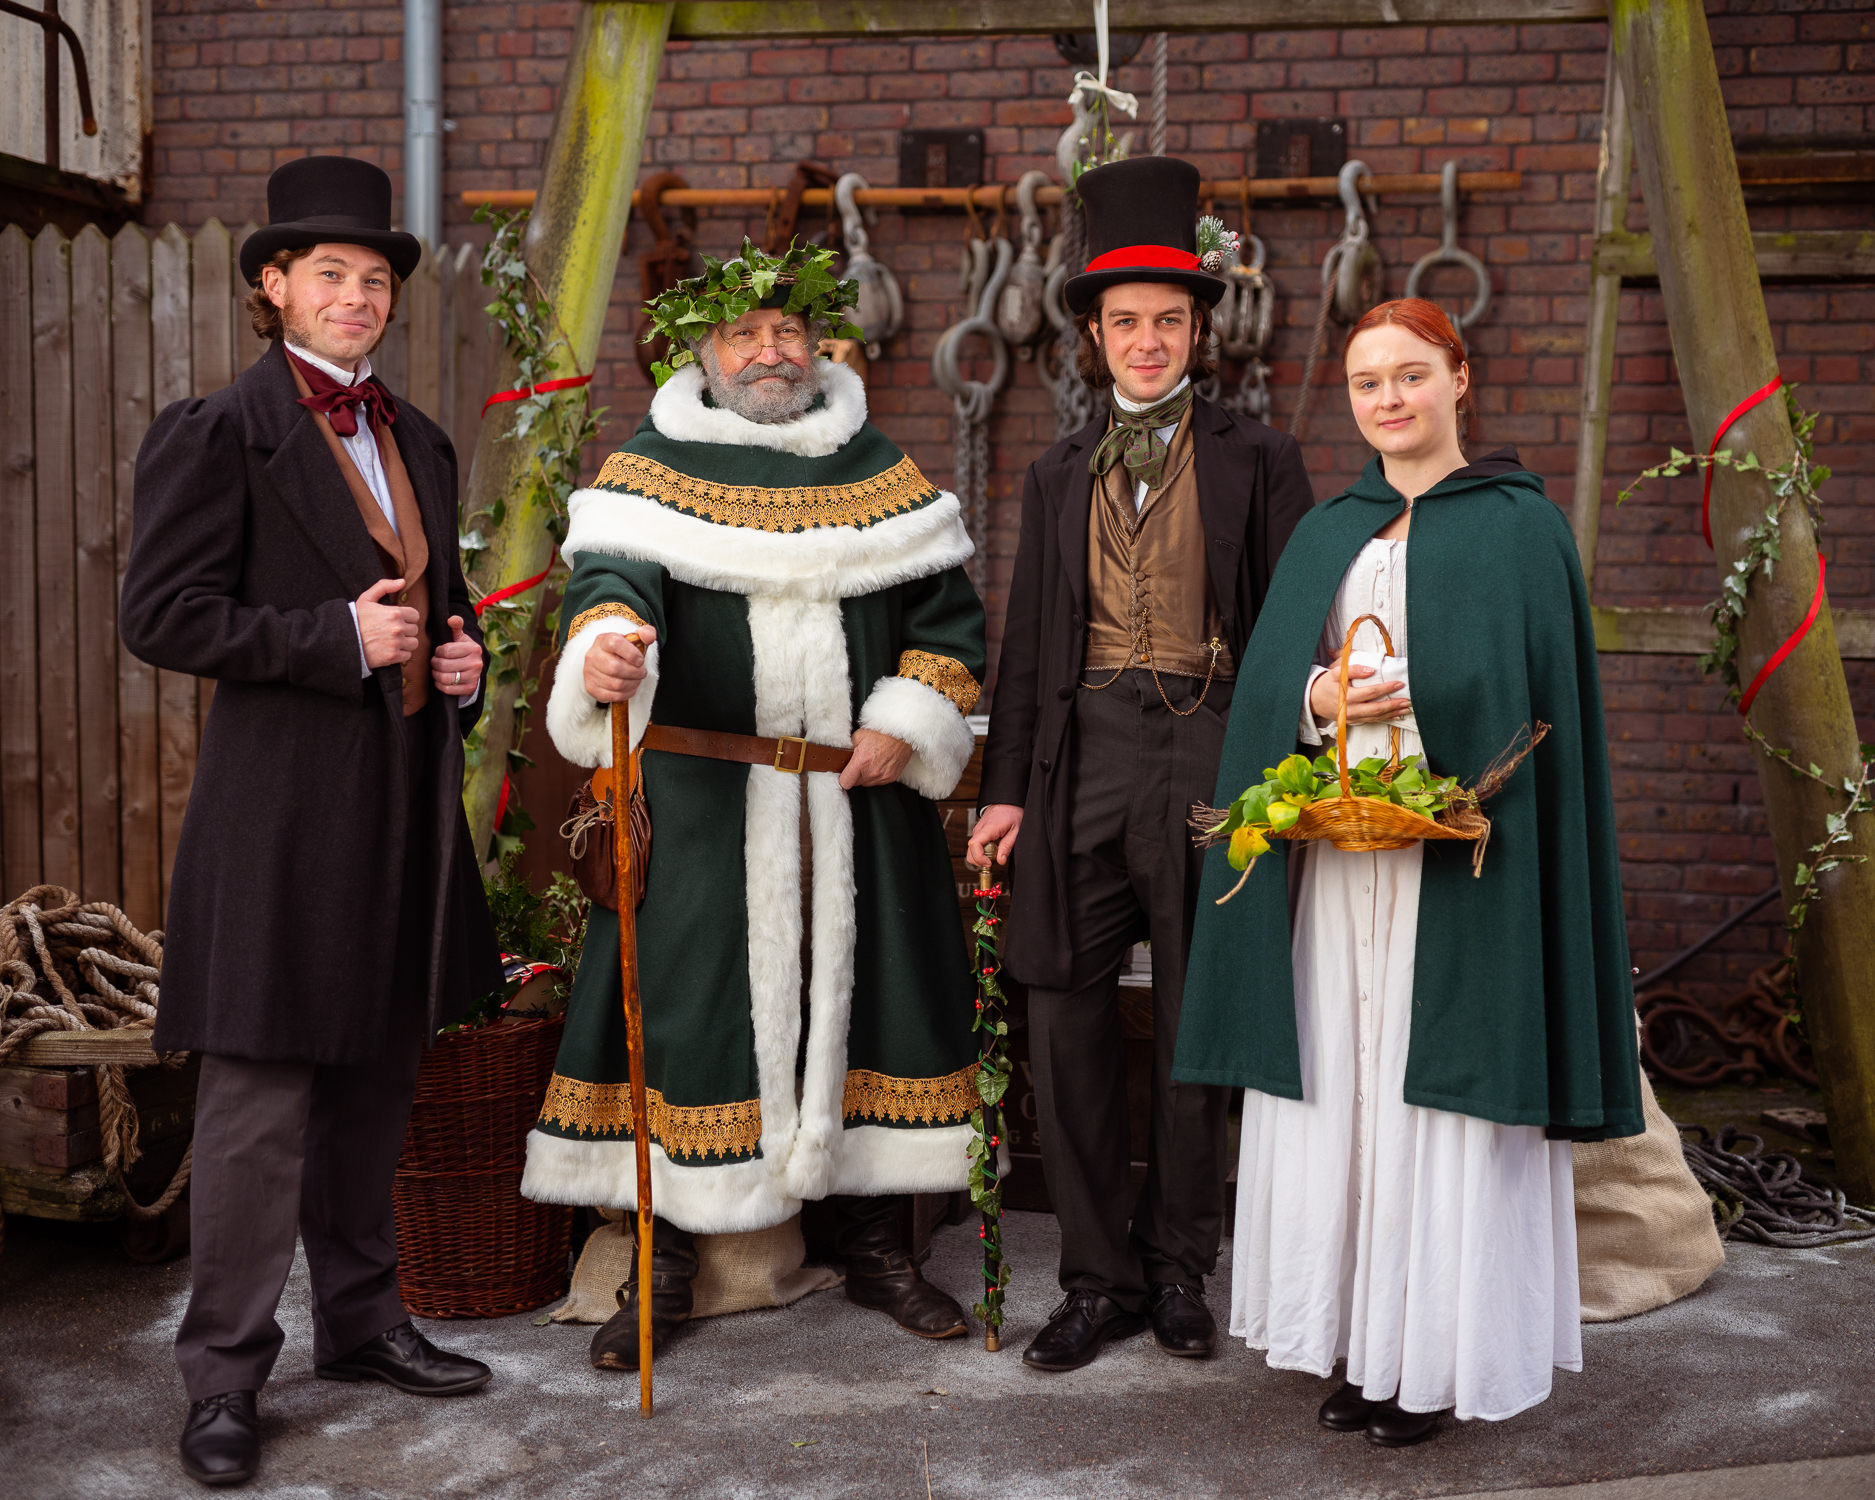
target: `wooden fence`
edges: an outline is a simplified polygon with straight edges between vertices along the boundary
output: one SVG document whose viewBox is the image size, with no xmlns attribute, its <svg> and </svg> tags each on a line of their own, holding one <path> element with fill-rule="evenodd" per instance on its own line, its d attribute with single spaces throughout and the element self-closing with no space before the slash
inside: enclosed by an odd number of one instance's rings
<svg viewBox="0 0 1875 1500">
<path fill-rule="evenodd" d="M 232 233 L 212 219 L 191 238 L 172 223 L 153 237 L 133 224 L 110 240 L 92 226 L 70 241 L 50 226 L 31 240 L 15 225 L 0 231 L 0 901 L 45 881 L 118 904 L 142 927 L 159 926 L 212 683 L 147 667 L 120 647 L 116 607 L 132 532 L 132 481 L 138 448 L 153 416 L 172 401 L 208 394 L 230 383 L 265 351 L 248 323 L 237 257 L 252 224 Z M 387 385 L 448 428 L 466 466 L 496 346 L 479 277 L 479 249 L 464 245 L 429 255 L 403 289 L 397 317 L 372 363 Z"/>
</svg>

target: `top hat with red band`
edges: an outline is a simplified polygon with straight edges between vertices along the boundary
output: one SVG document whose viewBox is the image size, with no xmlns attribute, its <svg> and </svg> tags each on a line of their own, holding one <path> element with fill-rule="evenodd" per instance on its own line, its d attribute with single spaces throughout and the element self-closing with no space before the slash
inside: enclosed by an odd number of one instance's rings
<svg viewBox="0 0 1875 1500">
<path fill-rule="evenodd" d="M 356 244 L 382 253 L 398 278 L 408 278 L 420 262 L 421 242 L 412 235 L 391 229 L 392 184 L 387 174 L 370 162 L 338 156 L 320 155 L 288 161 L 271 173 L 267 187 L 270 223 L 249 235 L 240 252 L 240 270 L 250 285 L 258 284 L 262 267 L 280 250 L 309 248 L 322 243 Z"/>
<path fill-rule="evenodd" d="M 1183 285 L 1214 306 L 1227 288 L 1225 280 L 1204 270 L 1196 247 L 1200 172 L 1188 162 L 1172 158 L 1152 156 L 1117 161 L 1086 171 L 1075 186 L 1085 208 L 1090 259 L 1085 272 L 1068 280 L 1063 293 L 1071 313 L 1081 317 L 1104 287 L 1130 282 L 1156 282 Z"/>
</svg>

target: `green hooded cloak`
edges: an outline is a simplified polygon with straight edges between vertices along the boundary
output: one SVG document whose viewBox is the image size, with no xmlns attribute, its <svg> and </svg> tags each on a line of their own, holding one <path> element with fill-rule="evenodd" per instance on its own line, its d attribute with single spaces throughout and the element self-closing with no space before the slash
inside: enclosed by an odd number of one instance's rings
<svg viewBox="0 0 1875 1500">
<path fill-rule="evenodd" d="M 1598 1140 L 1642 1133 L 1636 1032 L 1601 695 L 1590 609 L 1570 527 L 1537 478 L 1503 450 L 1439 482 L 1417 499 L 1407 547 L 1407 600 L 1414 708 L 1429 767 L 1471 784 L 1526 726 L 1547 723 L 1550 733 L 1485 809 L 1494 824 L 1478 879 L 1468 842 L 1425 843 L 1405 1102 L 1508 1124 L 1544 1126 L 1559 1139 Z M 1206 860 L 1173 1073 L 1175 1079 L 1302 1098 L 1286 874 L 1291 845 L 1277 840 L 1230 904 L 1214 904 L 1236 879 L 1220 846 Z M 1286 547 L 1241 664 L 1215 800 L 1223 806 L 1296 748 L 1298 711 L 1331 602 L 1358 550 L 1403 510 L 1376 457 L 1353 487 L 1305 516 Z"/>
</svg>

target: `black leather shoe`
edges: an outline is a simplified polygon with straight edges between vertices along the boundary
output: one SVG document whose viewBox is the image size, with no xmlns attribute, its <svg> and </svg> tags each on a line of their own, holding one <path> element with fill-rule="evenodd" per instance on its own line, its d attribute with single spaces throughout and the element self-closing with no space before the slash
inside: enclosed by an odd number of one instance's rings
<svg viewBox="0 0 1875 1500">
<path fill-rule="evenodd" d="M 1206 1358 L 1213 1354 L 1216 1338 L 1215 1320 L 1197 1288 L 1180 1284 L 1152 1283 L 1148 1289 L 1148 1310 L 1155 1341 L 1162 1350 L 1177 1357 Z"/>
<path fill-rule="evenodd" d="M 1096 1358 L 1106 1343 L 1136 1336 L 1149 1325 L 1146 1315 L 1126 1312 L 1105 1295 L 1086 1289 L 1072 1290 L 1052 1314 L 1048 1323 L 1023 1353 L 1023 1363 L 1035 1369 L 1054 1372 L 1083 1368 Z"/>
<path fill-rule="evenodd" d="M 1393 1399 L 1376 1404 L 1365 1428 L 1366 1436 L 1371 1443 L 1384 1447 L 1406 1447 L 1425 1441 L 1436 1435 L 1443 1412 L 1415 1413 L 1403 1411 Z"/>
<path fill-rule="evenodd" d="M 1321 1425 L 1331 1430 L 1342 1432 L 1358 1432 L 1365 1429 L 1377 1408 L 1382 1404 L 1368 1400 L 1363 1396 L 1361 1387 L 1346 1382 L 1323 1402 L 1317 1415 Z"/>
<path fill-rule="evenodd" d="M 246 1483 L 256 1473 L 260 1451 L 255 1390 L 240 1390 L 210 1397 L 192 1403 L 179 1443 L 180 1464 L 189 1477 L 209 1486 L 232 1486 Z"/>
<path fill-rule="evenodd" d="M 367 1342 L 341 1359 L 315 1368 L 315 1374 L 322 1379 L 341 1381 L 379 1380 L 407 1393 L 431 1396 L 463 1395 L 483 1387 L 493 1375 L 489 1367 L 479 1361 L 440 1350 L 407 1321 Z"/>
<path fill-rule="evenodd" d="M 905 1248 L 900 1230 L 901 1197 L 865 1198 L 843 1196 L 836 1200 L 835 1248 L 845 1261 L 847 1299 L 857 1305 L 884 1312 L 905 1330 L 925 1339 L 940 1340 L 963 1335 L 969 1327 L 960 1304 L 924 1279 Z"/>
<path fill-rule="evenodd" d="M 675 1329 L 688 1320 L 694 1305 L 693 1284 L 700 1266 L 692 1234 L 654 1216 L 653 1227 L 651 1301 L 653 1356 L 658 1355 Z M 635 1255 L 630 1276 L 614 1293 L 620 1310 L 595 1333 L 588 1356 L 594 1368 L 636 1372 L 640 1367 L 639 1314 L 637 1264 Z"/>
</svg>

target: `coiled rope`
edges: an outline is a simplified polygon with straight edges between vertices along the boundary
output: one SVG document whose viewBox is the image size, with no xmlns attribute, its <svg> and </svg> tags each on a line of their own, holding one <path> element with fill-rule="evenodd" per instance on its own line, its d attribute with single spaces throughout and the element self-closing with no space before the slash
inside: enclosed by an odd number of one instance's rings
<svg viewBox="0 0 1875 1500">
<path fill-rule="evenodd" d="M 1720 1126 L 1715 1138 L 1699 1125 L 1679 1125 L 1686 1164 L 1713 1201 L 1720 1238 L 1743 1240 L 1781 1248 L 1811 1248 L 1875 1239 L 1875 1212 L 1849 1205 L 1843 1192 L 1803 1176 L 1801 1164 L 1793 1154 L 1765 1151 L 1763 1139 L 1731 1125 Z M 1751 1141 L 1751 1150 L 1741 1149 L 1740 1141 Z"/>
<path fill-rule="evenodd" d="M 0 1064 L 43 1032 L 152 1030 L 156 1019 L 163 950 L 161 932 L 141 932 L 118 907 L 102 902 L 85 903 L 65 888 L 41 884 L 0 909 Z M 123 1176 L 140 1158 L 137 1111 L 121 1063 L 95 1066 L 104 1161 L 124 1194 L 126 1216 L 137 1223 L 156 1218 L 172 1206 L 188 1182 L 192 1164 L 192 1144 L 165 1192 L 151 1206 L 137 1204 Z M 157 1054 L 156 1061 L 169 1068 L 183 1065 L 187 1053 Z"/>
</svg>

